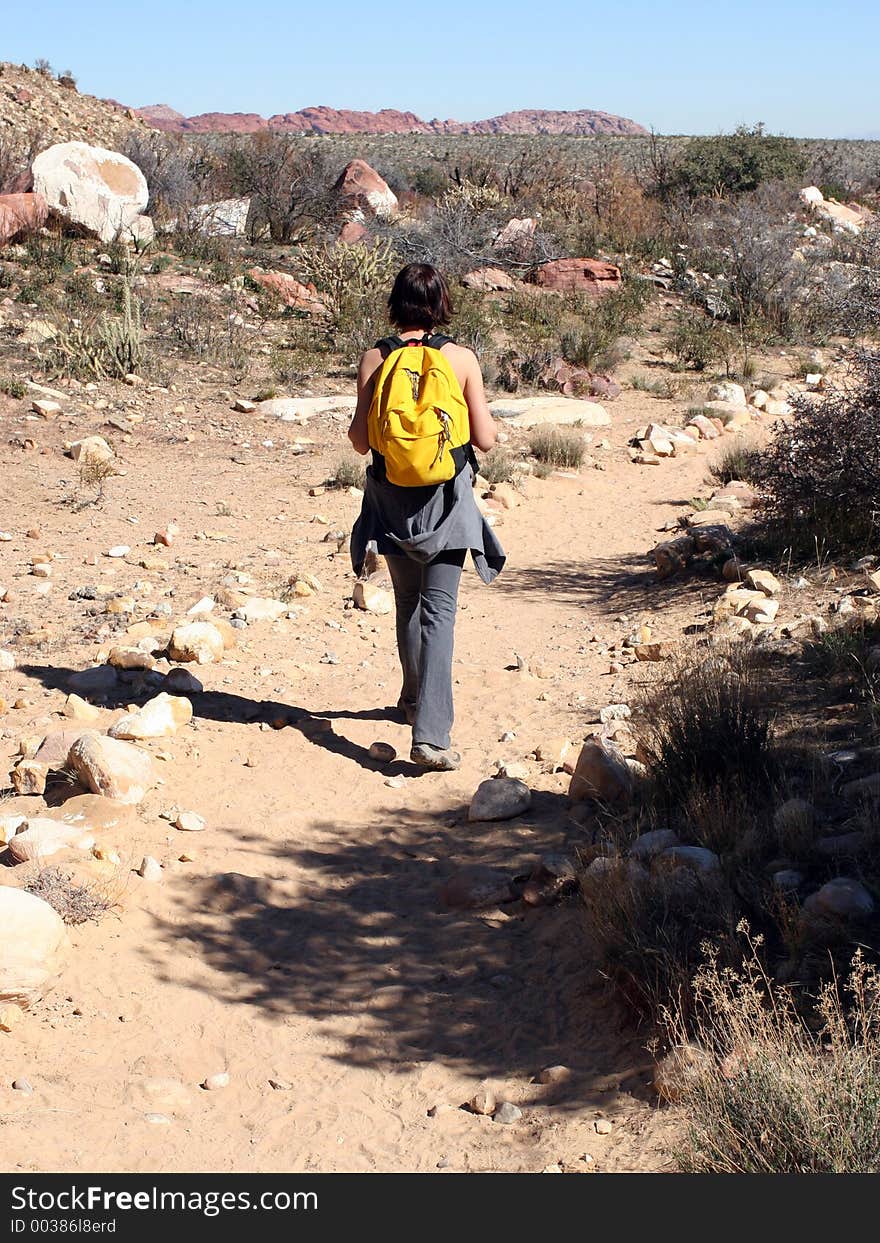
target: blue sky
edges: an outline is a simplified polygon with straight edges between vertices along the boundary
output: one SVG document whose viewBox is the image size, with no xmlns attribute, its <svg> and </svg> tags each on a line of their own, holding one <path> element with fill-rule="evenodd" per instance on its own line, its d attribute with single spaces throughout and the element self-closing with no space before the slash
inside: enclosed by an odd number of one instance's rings
<svg viewBox="0 0 880 1243">
<path fill-rule="evenodd" d="M 39 56 L 76 74 L 81 90 L 136 106 L 164 102 L 188 115 L 208 111 L 276 113 L 317 105 L 375 110 L 389 106 L 431 117 L 473 120 L 520 108 L 594 108 L 623 115 L 666 133 L 711 133 L 762 120 L 771 131 L 801 136 L 880 136 L 880 95 L 877 60 L 880 49 L 880 4 L 875 0 L 838 0 L 833 6 L 813 0 L 740 0 L 734 5 L 691 0 L 624 0 L 624 4 L 547 0 L 527 4 L 449 0 L 434 5 L 311 0 L 307 5 L 279 0 L 157 0 L 131 7 L 114 0 L 42 0 L 30 6 L 14 5 L 5 20 L 0 59 L 31 64 Z"/>
</svg>

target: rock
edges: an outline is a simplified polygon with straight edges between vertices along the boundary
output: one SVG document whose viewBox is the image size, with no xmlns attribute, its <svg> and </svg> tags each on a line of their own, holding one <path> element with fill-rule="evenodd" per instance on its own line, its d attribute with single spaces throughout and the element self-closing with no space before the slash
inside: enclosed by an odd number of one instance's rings
<svg viewBox="0 0 880 1243">
<path fill-rule="evenodd" d="M 56 325 L 47 320 L 39 318 L 30 321 L 25 327 L 18 339 L 22 344 L 37 347 L 56 339 L 59 331 Z"/>
<path fill-rule="evenodd" d="M 197 832 L 202 831 L 206 828 L 206 823 L 203 817 L 192 811 L 180 811 L 174 822 L 175 827 L 180 831 L 189 832 Z"/>
<path fill-rule="evenodd" d="M 0 1032 L 10 1033 L 21 1019 L 23 1012 L 19 1006 L 12 1004 L 0 1006 Z"/>
<path fill-rule="evenodd" d="M 0 650 L 0 672 L 10 672 L 15 670 L 16 666 L 16 659 L 14 654 L 6 650 Z"/>
<path fill-rule="evenodd" d="M 621 271 L 614 264 L 598 260 L 578 258 L 569 258 L 551 261 L 540 265 L 526 278 L 543 288 L 559 291 L 572 291 L 587 292 L 595 295 L 618 289 L 621 284 Z"/>
<path fill-rule="evenodd" d="M 48 766 L 33 759 L 24 759 L 12 770 L 11 777 L 13 787 L 17 795 L 42 795 L 45 791 L 48 772 Z"/>
<path fill-rule="evenodd" d="M 628 802 L 633 792 L 633 777 L 623 755 L 614 744 L 597 739 L 589 739 L 582 747 L 569 787 L 568 795 L 571 802 L 594 801 L 612 806 Z"/>
<path fill-rule="evenodd" d="M 198 621 L 183 624 L 175 628 L 172 634 L 169 646 L 169 659 L 185 663 L 190 662 L 204 664 L 221 660 L 225 647 L 223 635 L 213 622 Z"/>
<path fill-rule="evenodd" d="M 371 758 L 385 764 L 392 763 L 397 757 L 396 749 L 390 744 L 380 741 L 376 741 L 371 744 L 369 750 L 369 754 Z"/>
<path fill-rule="evenodd" d="M 759 591 L 768 597 L 773 597 L 779 594 L 781 586 L 777 578 L 767 570 L 749 570 L 746 576 L 746 583 L 751 590 Z"/>
<path fill-rule="evenodd" d="M 725 561 L 722 567 L 722 579 L 729 583 L 739 583 L 743 581 L 744 574 L 741 562 L 734 555 Z"/>
<path fill-rule="evenodd" d="M 31 406 L 32 411 L 41 417 L 48 420 L 53 418 L 62 412 L 62 407 L 60 403 L 56 401 L 47 399 L 39 399 L 32 401 Z"/>
<path fill-rule="evenodd" d="M 512 291 L 517 288 L 517 281 L 507 273 L 498 268 L 490 267 L 482 267 L 466 274 L 462 279 L 462 285 L 480 292 L 503 291 Z"/>
<path fill-rule="evenodd" d="M 491 1116 L 495 1113 L 497 1105 L 495 1094 L 489 1088 L 480 1088 L 468 1102 L 468 1107 L 472 1113 L 482 1116 Z"/>
<path fill-rule="evenodd" d="M 557 737 L 543 740 L 534 751 L 535 759 L 542 763 L 545 772 L 555 772 L 563 768 L 566 761 L 573 749 L 570 739 L 561 737 Z"/>
<path fill-rule="evenodd" d="M 631 856 L 643 861 L 655 858 L 666 850 L 679 845 L 679 840 L 674 831 L 667 829 L 658 829 L 649 831 L 637 837 L 630 847 L 629 852 Z"/>
<path fill-rule="evenodd" d="M 69 946 L 66 930 L 61 919 L 51 906 L 41 898 L 16 888 L 0 887 L 0 1004 L 15 1004 L 25 1010 L 37 1002 L 51 987 L 64 966 Z"/>
<path fill-rule="evenodd" d="M 612 1123 L 607 1119 L 600 1119 L 595 1120 L 594 1126 L 596 1133 L 602 1135 L 606 1135 L 611 1133 L 613 1129 Z"/>
<path fill-rule="evenodd" d="M 268 1081 L 270 1087 L 276 1091 L 292 1091 L 294 1087 L 293 1083 L 285 1079 L 277 1078 L 269 1078 Z"/>
<path fill-rule="evenodd" d="M 33 1094 L 34 1089 L 28 1080 L 22 1077 L 18 1077 L 12 1081 L 12 1089 L 27 1095 Z"/>
<path fill-rule="evenodd" d="M 770 417 L 781 418 L 786 416 L 792 413 L 792 405 L 787 401 L 769 399 L 764 408 L 764 413 Z"/>
<path fill-rule="evenodd" d="M 525 429 L 546 425 L 566 425 L 577 424 L 586 428 L 591 428 L 610 425 L 611 419 L 602 405 L 593 401 L 557 396 L 502 399 L 488 403 L 492 416 L 514 427 Z"/>
<path fill-rule="evenodd" d="M 113 450 L 104 438 L 96 434 L 71 443 L 69 451 L 72 458 L 82 466 L 99 465 L 112 460 L 114 456 Z"/>
<path fill-rule="evenodd" d="M 678 845 L 663 850 L 660 857 L 671 861 L 674 865 L 686 867 L 693 871 L 707 876 L 716 874 L 720 872 L 720 859 L 716 853 L 703 847 Z"/>
<path fill-rule="evenodd" d="M 492 821 L 512 818 L 521 814 L 531 806 L 532 797 L 530 789 L 521 780 L 502 777 L 483 781 L 478 787 L 470 803 L 468 814 L 468 821 Z"/>
<path fill-rule="evenodd" d="M 290 605 L 280 600 L 258 597 L 249 597 L 243 605 L 236 609 L 236 616 L 240 617 L 249 624 L 264 621 L 275 621 L 284 616 L 290 611 Z"/>
<path fill-rule="evenodd" d="M 858 802 L 863 800 L 871 802 L 880 798 L 880 772 L 870 774 L 844 784 L 840 792 L 844 801 L 848 803 Z"/>
<path fill-rule="evenodd" d="M 226 1072 L 217 1072 L 206 1077 L 201 1086 L 206 1090 L 220 1090 L 229 1086 L 230 1080 L 230 1075 Z"/>
<path fill-rule="evenodd" d="M 169 693 L 187 696 L 203 693 L 204 689 L 202 682 L 187 670 L 179 667 L 171 670 L 165 675 L 164 685 Z"/>
<path fill-rule="evenodd" d="M 492 1119 L 497 1123 L 508 1125 L 514 1123 L 522 1117 L 522 1111 L 516 1106 L 510 1102 L 504 1101 L 496 1109 Z"/>
<path fill-rule="evenodd" d="M 604 726 L 615 721 L 624 721 L 629 720 L 632 714 L 629 705 L 620 703 L 622 704 L 611 704 L 604 707 L 599 711 L 599 720 Z"/>
<path fill-rule="evenodd" d="M 86 722 L 94 722 L 100 719 L 101 714 L 100 710 L 78 695 L 72 693 L 67 696 L 63 711 L 64 715 L 69 718 Z"/>
<path fill-rule="evenodd" d="M 205 204 L 200 204 L 190 209 L 190 220 L 178 221 L 178 227 L 195 223 L 203 234 L 214 237 L 238 237 L 245 236 L 251 205 L 251 198 L 233 198 Z"/>
<path fill-rule="evenodd" d="M 677 643 L 673 641 L 659 641 L 655 642 L 637 644 L 633 650 L 638 661 L 655 663 L 669 659 L 675 655 L 678 647 Z"/>
<path fill-rule="evenodd" d="M 40 863 L 61 851 L 69 849 L 90 850 L 95 842 L 95 835 L 87 830 L 47 817 L 33 817 L 26 820 L 26 827 L 9 840 L 8 849 L 11 856 L 18 863 L 36 861 Z"/>
<path fill-rule="evenodd" d="M 563 1065 L 555 1065 L 544 1069 L 540 1072 L 539 1079 L 541 1083 L 546 1085 L 563 1083 L 568 1081 L 571 1077 L 571 1072 L 570 1068 Z"/>
<path fill-rule="evenodd" d="M 398 210 L 398 200 L 387 184 L 371 166 L 361 159 L 354 159 L 347 164 L 334 186 L 335 193 L 343 199 L 348 207 L 368 212 L 378 217 L 383 218 L 394 216 Z"/>
<path fill-rule="evenodd" d="M 694 538 L 689 535 L 683 535 L 673 539 L 659 543 L 652 551 L 651 555 L 657 569 L 659 578 L 664 579 L 670 577 L 687 566 L 695 554 L 696 546 Z"/>
<path fill-rule="evenodd" d="M 121 718 L 108 730 L 109 737 L 116 739 L 139 740 L 172 736 L 192 721 L 193 709 L 189 700 L 162 692 L 136 711 Z"/>
<path fill-rule="evenodd" d="M 276 271 L 262 271 L 258 268 L 250 268 L 247 273 L 250 279 L 273 295 L 283 306 L 312 313 L 326 312 L 326 303 L 313 284 L 305 285 L 289 274 Z M 249 402 L 252 411 L 254 406 Z"/>
<path fill-rule="evenodd" d="M 738 384 L 731 381 L 723 381 L 712 385 L 708 392 L 708 401 L 719 401 L 732 406 L 745 408 L 747 405 L 745 389 Z"/>
<path fill-rule="evenodd" d="M 779 601 L 765 597 L 763 601 L 751 600 L 740 605 L 736 610 L 737 616 L 744 617 L 751 622 L 760 624 L 773 622 L 779 610 Z"/>
<path fill-rule="evenodd" d="M 828 882 L 804 902 L 804 910 L 807 915 L 843 919 L 863 919 L 873 914 L 875 907 L 874 899 L 868 890 L 859 881 L 844 877 L 838 877 Z"/>
<path fill-rule="evenodd" d="M 36 233 L 45 223 L 48 215 L 48 205 L 44 197 L 38 193 L 13 193 L 0 195 L 0 249 L 20 236 Z"/>
<path fill-rule="evenodd" d="M 128 804 L 139 803 L 154 783 L 151 756 L 129 743 L 87 732 L 71 747 L 66 765 L 89 791 Z"/>
<path fill-rule="evenodd" d="M 796 891 L 803 882 L 803 876 L 800 872 L 790 869 L 784 869 L 773 873 L 771 879 L 775 888 L 781 892 L 786 893 L 792 893 Z"/>
<path fill-rule="evenodd" d="M 64 218 L 67 222 L 83 227 L 106 243 L 144 227 L 138 219 L 147 207 L 149 195 L 146 179 L 136 164 L 117 152 L 75 141 L 54 145 L 44 150 L 33 160 L 32 171 L 35 192 L 44 196 L 50 210 Z"/>
<path fill-rule="evenodd" d="M 511 899 L 510 881 L 507 875 L 495 869 L 479 865 L 474 865 L 459 870 L 446 880 L 440 890 L 440 899 L 443 905 L 454 909 L 477 910 L 496 906 Z"/>
<path fill-rule="evenodd" d="M 114 668 L 128 671 L 137 670 L 147 671 L 152 669 L 155 663 L 155 658 L 151 653 L 139 647 L 115 647 L 110 650 L 107 659 L 109 664 Z"/>
<path fill-rule="evenodd" d="M 859 235 L 872 218 L 872 213 L 867 209 L 855 204 L 845 205 L 832 198 L 825 199 L 818 187 L 810 186 L 799 191 L 801 200 L 818 215 L 832 224 L 836 231 L 855 235 Z"/>
<path fill-rule="evenodd" d="M 653 1077 L 653 1087 L 659 1097 L 669 1103 L 680 1103 L 698 1083 L 702 1075 L 712 1070 L 712 1061 L 708 1054 L 696 1044 L 678 1045 L 656 1064 Z"/>
<path fill-rule="evenodd" d="M 691 418 L 687 426 L 695 429 L 703 439 L 711 440 L 717 438 L 720 434 L 718 427 L 709 418 L 702 414 L 697 414 Z"/>
<path fill-rule="evenodd" d="M 387 591 L 365 580 L 360 580 L 355 583 L 352 595 L 356 607 L 369 612 L 382 615 L 391 613 L 394 606 L 393 595 Z"/>
<path fill-rule="evenodd" d="M 0 814 L 0 846 L 6 846 L 13 836 L 17 833 L 19 829 L 27 824 L 27 816 L 20 814 Z"/>
<path fill-rule="evenodd" d="M 137 870 L 139 875 L 145 880 L 151 883 L 159 882 L 162 878 L 162 868 L 158 860 L 151 856 L 145 856 L 140 866 Z"/>
<path fill-rule="evenodd" d="M 258 414 L 277 418 L 282 422 L 304 425 L 315 415 L 332 415 L 349 416 L 353 415 L 356 403 L 354 399 L 339 395 L 334 397 L 289 398 L 276 398 L 259 402 Z"/>
</svg>

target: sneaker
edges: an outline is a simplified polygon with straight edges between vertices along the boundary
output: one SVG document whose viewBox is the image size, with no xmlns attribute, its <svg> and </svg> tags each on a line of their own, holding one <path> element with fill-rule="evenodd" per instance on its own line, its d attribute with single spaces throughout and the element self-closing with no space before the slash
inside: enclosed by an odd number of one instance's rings
<svg viewBox="0 0 880 1243">
<path fill-rule="evenodd" d="M 458 769 L 462 760 L 459 753 L 448 748 L 439 748 L 423 743 L 413 746 L 410 755 L 411 761 L 419 766 L 440 771 L 450 771 Z"/>
</svg>

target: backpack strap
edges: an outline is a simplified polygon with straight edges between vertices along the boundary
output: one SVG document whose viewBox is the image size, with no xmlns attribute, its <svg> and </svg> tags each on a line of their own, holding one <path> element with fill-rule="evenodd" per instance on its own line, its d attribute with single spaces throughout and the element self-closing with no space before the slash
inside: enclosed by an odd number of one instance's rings
<svg viewBox="0 0 880 1243">
<path fill-rule="evenodd" d="M 393 352 L 405 346 L 405 342 L 399 337 L 395 335 L 391 335 L 379 340 L 374 347 L 380 350 L 384 360 Z"/>
<path fill-rule="evenodd" d="M 431 334 L 426 332 L 421 339 L 416 338 L 406 341 L 395 335 L 390 335 L 379 340 L 374 347 L 379 349 L 385 359 L 393 352 L 410 344 L 423 346 L 439 350 L 445 345 L 452 342 L 452 338 L 443 334 Z"/>
</svg>

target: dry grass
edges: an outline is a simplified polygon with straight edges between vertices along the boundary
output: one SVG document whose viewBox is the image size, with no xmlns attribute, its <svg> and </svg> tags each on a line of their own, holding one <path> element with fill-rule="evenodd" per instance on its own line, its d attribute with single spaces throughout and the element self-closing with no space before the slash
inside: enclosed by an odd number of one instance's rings
<svg viewBox="0 0 880 1243">
<path fill-rule="evenodd" d="M 25 890 L 43 899 L 57 912 L 67 925 L 76 925 L 90 921 L 98 921 L 114 904 L 104 886 L 95 883 L 84 884 L 74 881 L 72 874 L 55 867 L 43 867 L 25 884 Z"/>
<path fill-rule="evenodd" d="M 834 980 L 820 989 L 814 1010 L 806 1013 L 791 990 L 772 983 L 759 960 L 760 938 L 751 938 L 743 925 L 751 952 L 739 971 L 723 966 L 713 951 L 694 981 L 699 1013 L 696 1026 L 675 1011 L 669 1019 L 670 1035 L 680 1044 L 693 1034 L 707 1056 L 697 1059 L 681 1083 L 681 1101 L 688 1117 L 685 1144 L 677 1159 L 683 1171 L 698 1173 L 871 1173 L 880 1169 L 880 974 L 857 953 L 845 983 Z"/>
<path fill-rule="evenodd" d="M 582 464 L 586 450 L 586 443 L 581 432 L 553 427 L 539 428 L 530 435 L 529 446 L 530 453 L 539 461 L 557 468 L 576 469 Z"/>
</svg>

